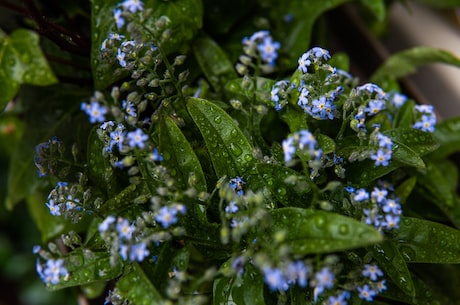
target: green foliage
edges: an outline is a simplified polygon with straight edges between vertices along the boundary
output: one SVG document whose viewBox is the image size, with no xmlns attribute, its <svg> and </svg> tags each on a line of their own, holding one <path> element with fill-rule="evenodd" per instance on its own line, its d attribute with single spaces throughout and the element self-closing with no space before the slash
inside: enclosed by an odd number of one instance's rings
<svg viewBox="0 0 460 305">
<path fill-rule="evenodd" d="M 93 298 L 105 297 L 114 304 L 324 304 L 349 294 L 348 304 L 364 304 L 365 289 L 371 289 L 376 304 L 452 304 L 458 295 L 452 287 L 439 287 L 443 274 L 430 280 L 437 265 L 446 267 L 446 277 L 457 278 L 460 271 L 447 264 L 460 264 L 460 198 L 457 193 L 458 171 L 448 157 L 460 148 L 458 118 L 437 123 L 433 109 L 379 88 L 415 71 L 418 66 L 435 62 L 460 66 L 460 61 L 448 52 L 420 46 L 394 55 L 375 72 L 369 83 L 357 87 L 358 80 L 348 73 L 350 62 L 346 53 L 330 54 L 325 48 L 310 48 L 313 41 L 323 41 L 319 29 L 328 16 L 324 13 L 349 1 L 270 1 L 149 0 L 124 2 L 112 1 L 91 1 L 91 11 L 84 16 L 90 24 L 91 53 L 63 54 L 60 62 L 73 61 L 75 67 L 86 62 L 91 66 L 92 85 L 63 83 L 71 75 L 69 67 L 56 68 L 59 80 L 54 75 L 41 49 L 52 59 L 62 51 L 51 43 L 74 50 L 85 36 L 66 31 L 55 41 L 40 42 L 38 34 L 22 29 L 0 34 L 1 77 L 4 94 L 0 109 L 13 99 L 10 109 L 0 115 L 0 164 L 9 168 L 0 177 L 0 182 L 8 178 L 7 188 L 0 189 L 0 195 L 9 210 L 24 201 L 41 236 L 42 247 L 36 247 L 38 275 L 49 291 L 65 289 Z M 386 15 L 385 1 L 363 1 L 358 2 L 376 22 L 383 22 Z M 69 16 L 79 15 L 82 11 L 69 4 Z M 84 68 L 74 74 L 84 78 L 90 75 Z M 419 270 L 419 263 L 427 264 L 427 270 Z M 53 30 L 66 28 L 56 24 Z"/>
<path fill-rule="evenodd" d="M 40 48 L 39 41 L 39 37 L 36 33 L 23 29 L 19 29 L 9 35 L 0 30 L 0 60 L 1 64 L 0 77 L 0 89 L 2 93 L 0 100 L 0 109 L 4 108 L 7 102 L 14 98 L 17 93 L 19 86 L 23 84 L 39 85 L 43 86 L 55 84 L 57 80 L 54 74 L 51 70 Z"/>
</svg>

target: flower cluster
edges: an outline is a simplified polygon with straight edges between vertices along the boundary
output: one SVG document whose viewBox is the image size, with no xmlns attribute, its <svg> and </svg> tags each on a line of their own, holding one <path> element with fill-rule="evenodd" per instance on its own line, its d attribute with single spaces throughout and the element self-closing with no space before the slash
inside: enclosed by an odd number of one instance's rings
<svg viewBox="0 0 460 305">
<path fill-rule="evenodd" d="M 368 283 L 366 283 L 359 287 L 357 287 L 358 297 L 369 302 L 373 301 L 374 297 L 380 293 L 386 290 L 386 280 L 379 280 L 383 275 L 383 273 L 379 267 L 375 264 L 365 264 L 364 269 L 362 272 L 363 276 L 368 279 Z"/>
<path fill-rule="evenodd" d="M 137 12 L 138 11 L 142 11 L 143 9 L 143 2 L 139 0 L 126 0 L 120 3 L 119 3 L 117 7 L 114 11 L 114 17 L 117 28 L 122 28 L 125 24 L 125 18 L 127 14 L 133 14 Z"/>
<path fill-rule="evenodd" d="M 62 278 L 68 278 L 69 274 L 66 268 L 65 268 L 63 259 L 48 259 L 44 267 L 37 259 L 36 270 L 42 281 L 47 285 L 52 284 L 58 284 Z"/>
<path fill-rule="evenodd" d="M 287 105 L 288 101 L 289 94 L 295 86 L 295 84 L 291 85 L 289 81 L 285 80 L 280 80 L 282 81 L 279 81 L 274 84 L 270 93 L 271 101 L 274 102 L 275 106 L 275 110 L 280 111 L 283 107 L 283 106 Z"/>
<path fill-rule="evenodd" d="M 329 51 L 319 47 L 314 47 L 308 51 L 303 54 L 302 55 L 298 60 L 298 70 L 300 70 L 303 74 L 308 73 L 310 68 L 312 65 L 317 66 L 319 66 L 327 61 L 331 58 Z"/>
<path fill-rule="evenodd" d="M 82 196 L 77 184 L 71 186 L 66 182 L 58 182 L 55 188 L 49 193 L 48 198 L 46 204 L 49 210 L 51 215 L 56 216 L 66 215 L 67 217 L 69 214 L 73 215 L 73 212 L 79 212 L 83 210 L 82 203 L 80 197 Z"/>
<path fill-rule="evenodd" d="M 280 42 L 274 41 L 268 30 L 264 30 L 253 33 L 250 37 L 246 37 L 242 40 L 244 55 L 240 55 L 240 62 L 235 66 L 238 73 L 243 75 L 248 73 L 248 67 L 255 68 L 260 67 L 264 73 L 268 73 L 273 71 L 278 54 L 277 50 L 280 48 Z M 263 64 L 259 65 L 258 61 L 262 61 Z M 255 65 L 252 60 L 257 60 Z"/>
<path fill-rule="evenodd" d="M 145 241 L 139 240 L 135 225 L 127 220 L 121 217 L 117 219 L 111 215 L 106 217 L 103 222 L 99 225 L 98 229 L 100 233 L 104 236 L 108 236 L 110 232 L 115 230 L 117 239 L 118 249 L 119 254 L 122 258 L 124 260 L 136 261 L 141 262 L 150 255 L 147 245 Z"/>
<path fill-rule="evenodd" d="M 38 170 L 39 177 L 56 174 L 56 170 L 58 163 L 58 158 L 63 155 L 63 146 L 61 141 L 57 137 L 53 137 L 53 138 L 43 143 L 38 144 L 35 148 L 34 163 Z"/>
<path fill-rule="evenodd" d="M 371 155 L 371 159 L 375 161 L 375 166 L 388 166 L 390 161 L 392 157 L 393 147 L 393 142 L 390 137 L 386 136 L 379 132 L 379 126 L 377 126 L 371 137 L 374 138 L 374 142 L 377 143 L 378 148 L 377 152 L 376 152 Z"/>
<path fill-rule="evenodd" d="M 347 191 L 350 193 L 350 197 L 352 204 L 362 211 L 363 219 L 364 222 L 375 227 L 380 231 L 385 230 L 390 230 L 399 228 L 400 217 L 402 213 L 400 199 L 393 194 L 394 188 L 391 184 L 384 182 L 380 182 L 381 186 L 380 187 L 376 187 L 370 192 L 363 188 L 355 190 L 354 188 L 348 186 Z"/>
<path fill-rule="evenodd" d="M 413 128 L 423 130 L 421 131 L 428 132 L 434 132 L 436 123 L 436 117 L 434 111 L 434 107 L 431 105 L 415 105 L 414 109 L 416 113 L 417 121 L 414 123 Z"/>
</svg>

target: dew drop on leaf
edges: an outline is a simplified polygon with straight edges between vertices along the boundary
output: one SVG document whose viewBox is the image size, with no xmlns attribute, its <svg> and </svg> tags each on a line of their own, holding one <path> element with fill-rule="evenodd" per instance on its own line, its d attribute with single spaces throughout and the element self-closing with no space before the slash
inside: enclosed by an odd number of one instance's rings
<svg viewBox="0 0 460 305">
<path fill-rule="evenodd" d="M 411 261 L 415 260 L 416 256 L 416 254 L 415 250 L 407 246 L 401 246 L 400 249 L 401 254 L 406 260 L 410 262 Z"/>
</svg>

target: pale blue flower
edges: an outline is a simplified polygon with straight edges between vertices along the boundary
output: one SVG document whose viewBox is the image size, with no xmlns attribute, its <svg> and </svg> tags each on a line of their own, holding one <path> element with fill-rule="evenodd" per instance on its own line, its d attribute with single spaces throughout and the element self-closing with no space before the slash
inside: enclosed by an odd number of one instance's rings
<svg viewBox="0 0 460 305">
<path fill-rule="evenodd" d="M 138 147 L 139 148 L 144 148 L 145 146 L 145 142 L 147 141 L 148 137 L 148 135 L 143 132 L 142 129 L 138 128 L 136 130 L 127 134 L 127 138 L 129 146 L 132 148 Z"/>
<path fill-rule="evenodd" d="M 373 301 L 373 299 L 376 295 L 377 293 L 373 290 L 366 284 L 366 285 L 357 288 L 357 289 L 359 293 L 359 298 L 363 299 L 369 302 Z"/>
<path fill-rule="evenodd" d="M 156 214 L 155 220 L 159 223 L 165 228 L 167 228 L 172 225 L 177 223 L 178 220 L 177 215 L 177 210 L 178 209 L 170 207 L 164 206 L 159 209 L 157 216 Z"/>
<path fill-rule="evenodd" d="M 379 149 L 377 152 L 372 154 L 371 157 L 372 160 L 375 160 L 375 165 L 378 166 L 388 166 L 390 161 L 392 157 L 392 155 L 391 151 L 386 151 L 382 149 Z"/>
<path fill-rule="evenodd" d="M 279 290 L 286 290 L 290 287 L 289 286 L 285 279 L 281 270 L 276 268 L 268 268 L 268 267 L 263 270 L 265 283 L 267 284 L 272 291 Z"/>
<path fill-rule="evenodd" d="M 143 9 L 143 2 L 139 0 L 126 0 L 121 4 L 123 7 L 123 8 L 131 12 L 131 13 L 135 13 L 138 11 L 142 11 Z"/>
<path fill-rule="evenodd" d="M 383 276 L 383 272 L 381 270 L 377 265 L 373 264 L 365 264 L 364 266 L 364 270 L 362 271 L 362 275 L 368 278 L 372 281 L 377 281 L 378 278 L 382 276 Z"/>
<path fill-rule="evenodd" d="M 122 15 L 122 10 L 120 9 L 115 9 L 114 12 L 114 17 L 117 28 L 119 28 L 119 29 L 123 27 L 125 23 L 125 20 Z"/>
<path fill-rule="evenodd" d="M 142 262 L 150 253 L 148 249 L 147 250 L 146 245 L 143 241 L 142 243 L 136 244 L 132 246 L 130 252 L 129 257 L 131 261 L 135 261 Z"/>
</svg>

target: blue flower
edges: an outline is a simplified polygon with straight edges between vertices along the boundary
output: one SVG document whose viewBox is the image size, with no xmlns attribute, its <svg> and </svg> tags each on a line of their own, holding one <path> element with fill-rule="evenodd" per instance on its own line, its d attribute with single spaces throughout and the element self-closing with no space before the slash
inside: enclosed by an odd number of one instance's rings
<svg viewBox="0 0 460 305">
<path fill-rule="evenodd" d="M 120 244 L 119 249 L 119 253 L 123 260 L 127 260 L 128 256 L 129 247 L 128 246 L 124 244 Z"/>
<path fill-rule="evenodd" d="M 364 201 L 369 199 L 370 197 L 369 193 L 364 189 L 362 188 L 357 190 L 353 199 L 358 202 Z"/>
<path fill-rule="evenodd" d="M 381 203 L 380 204 L 385 202 L 388 192 L 386 189 L 382 189 L 375 187 L 371 193 L 371 197 L 377 201 L 377 203 Z"/>
<path fill-rule="evenodd" d="M 164 228 L 168 228 L 169 226 L 174 224 L 178 222 L 177 214 L 177 210 L 176 208 L 172 208 L 165 206 L 163 206 L 159 211 L 155 218 L 155 220 L 161 224 Z"/>
<path fill-rule="evenodd" d="M 375 160 L 375 165 L 378 166 L 388 166 L 390 161 L 392 157 L 392 155 L 391 151 L 386 151 L 382 149 L 379 149 L 377 152 L 371 155 L 371 159 L 374 160 Z"/>
<path fill-rule="evenodd" d="M 137 113 L 136 114 L 136 109 L 133 103 L 132 102 L 128 102 L 125 100 L 123 100 L 122 103 L 122 107 L 125 111 L 128 116 L 136 117 Z"/>
<path fill-rule="evenodd" d="M 123 125 L 119 124 L 115 130 L 110 133 L 110 139 L 109 146 L 110 148 L 116 145 L 120 151 L 122 149 L 125 136 L 125 132 L 124 131 L 125 127 Z"/>
<path fill-rule="evenodd" d="M 97 123 L 95 122 L 101 123 L 105 121 L 105 115 L 108 111 L 106 107 L 100 104 L 96 101 L 91 101 L 90 104 L 83 103 L 81 104 L 81 108 L 89 117 L 90 124 L 91 123 Z"/>
<path fill-rule="evenodd" d="M 368 278 L 372 281 L 377 281 L 378 278 L 384 275 L 383 274 L 383 273 L 377 265 L 373 264 L 365 264 L 364 266 L 364 270 L 362 271 L 362 275 Z"/>
<path fill-rule="evenodd" d="M 135 227 L 134 225 L 129 223 L 128 220 L 120 218 L 117 222 L 116 229 L 121 239 L 122 238 L 131 239 L 132 237 L 133 232 L 135 231 Z"/>
<path fill-rule="evenodd" d="M 304 149 L 304 147 L 308 147 L 309 150 L 315 150 L 316 146 L 317 146 L 317 142 L 315 138 L 311 132 L 307 130 L 301 130 L 297 133 L 298 137 L 298 141 L 299 147 L 300 149 Z"/>
<path fill-rule="evenodd" d="M 311 113 L 314 118 L 322 120 L 328 119 L 333 120 L 334 116 L 335 105 L 332 105 L 332 102 L 324 97 L 326 96 L 322 96 L 318 99 L 316 99 L 312 101 L 312 106 Z"/>
<path fill-rule="evenodd" d="M 267 63 L 271 66 L 274 66 L 275 61 L 278 56 L 277 51 L 280 47 L 280 43 L 276 41 L 273 41 L 271 37 L 269 36 L 262 41 L 262 43 L 258 44 L 257 48 L 261 56 L 261 59 Z"/>
<path fill-rule="evenodd" d="M 292 137 L 288 137 L 287 139 L 283 140 L 282 144 L 282 148 L 283 148 L 285 162 L 289 162 L 292 160 L 295 153 L 297 149 L 295 145 L 294 138 Z"/>
<path fill-rule="evenodd" d="M 373 298 L 378 294 L 367 285 L 363 285 L 365 286 L 359 287 L 357 289 L 359 293 L 359 298 L 363 299 L 369 302 L 373 301 Z"/>
<path fill-rule="evenodd" d="M 114 17 L 116 24 L 117 28 L 119 28 L 119 29 L 123 27 L 125 23 L 125 21 L 122 15 L 122 10 L 120 9 L 115 9 L 114 12 Z"/>
<path fill-rule="evenodd" d="M 390 137 L 384 135 L 380 133 L 377 136 L 378 144 L 380 148 L 384 148 L 390 150 L 393 148 L 393 143 Z"/>
<path fill-rule="evenodd" d="M 236 213 L 239 209 L 237 204 L 236 201 L 231 201 L 228 206 L 225 207 L 225 212 L 228 213 Z"/>
<path fill-rule="evenodd" d="M 109 229 L 110 225 L 114 223 L 116 219 L 115 218 L 114 216 L 108 216 L 100 225 L 99 223 L 98 229 L 100 233 L 105 232 Z"/>
<path fill-rule="evenodd" d="M 46 284 L 58 284 L 61 276 L 65 276 L 64 277 L 68 275 L 68 271 L 67 270 L 64 266 L 64 261 L 61 259 L 50 259 L 46 261 L 45 269 L 42 269 L 41 264 L 39 268 L 38 264 L 37 265 L 37 271 L 42 279 Z"/>
<path fill-rule="evenodd" d="M 385 104 L 383 100 L 370 100 L 367 108 L 364 109 L 364 112 L 365 111 L 371 116 L 376 114 L 382 110 L 385 109 Z"/>
<path fill-rule="evenodd" d="M 46 204 L 46 205 L 49 209 L 50 210 L 50 214 L 54 216 L 60 216 L 61 214 L 61 208 L 60 204 L 56 204 L 54 200 L 50 198 Z"/>
<path fill-rule="evenodd" d="M 309 107 L 309 102 L 308 98 L 309 92 L 306 88 L 302 88 L 298 99 L 298 103 L 297 103 L 304 111 L 308 112 L 309 110 L 308 105 Z"/>
<path fill-rule="evenodd" d="M 385 221 L 383 225 L 382 226 L 387 229 L 392 229 L 399 228 L 400 218 L 400 216 L 398 215 L 387 214 L 386 216 L 385 214 Z"/>
<path fill-rule="evenodd" d="M 122 5 L 124 9 L 128 10 L 132 13 L 136 13 L 138 11 L 142 11 L 143 9 L 143 2 L 139 0 L 126 0 L 120 5 Z"/>
<path fill-rule="evenodd" d="M 382 280 L 376 283 L 377 292 L 381 293 L 382 292 L 386 290 L 387 289 L 386 284 L 386 280 Z"/>
<path fill-rule="evenodd" d="M 131 261 L 135 261 L 142 262 L 150 253 L 148 249 L 146 248 L 146 244 L 143 242 L 138 244 L 133 245 L 130 252 L 129 257 Z"/>
<path fill-rule="evenodd" d="M 154 148 L 152 152 L 151 157 L 153 161 L 163 161 L 164 158 L 163 157 L 159 152 L 157 148 Z"/>
<path fill-rule="evenodd" d="M 308 69 L 312 63 L 309 57 L 310 57 L 310 53 L 309 52 L 305 52 L 298 60 L 298 70 L 300 70 L 304 74 L 308 72 Z"/>
<path fill-rule="evenodd" d="M 406 95 L 399 93 L 395 92 L 390 94 L 390 102 L 397 108 L 402 107 L 400 106 L 404 105 L 407 100 L 408 99 Z"/>
<path fill-rule="evenodd" d="M 228 186 L 233 189 L 238 193 L 236 194 L 240 195 L 240 196 L 244 194 L 243 189 L 243 188 L 246 183 L 242 177 L 237 176 L 237 177 L 230 179 Z"/>
<path fill-rule="evenodd" d="M 413 107 L 415 110 L 421 113 L 430 115 L 434 113 L 434 107 L 431 105 L 417 105 Z"/>
<path fill-rule="evenodd" d="M 286 273 L 287 283 L 292 284 L 296 283 L 301 287 L 306 287 L 307 285 L 307 276 L 309 271 L 306 265 L 301 261 L 294 261 L 296 262 L 292 262 L 287 266 Z"/>
<path fill-rule="evenodd" d="M 138 128 L 133 132 L 129 132 L 127 135 L 128 143 L 131 148 L 136 148 L 134 147 L 143 148 L 145 147 L 145 142 L 147 141 L 148 137 L 140 128 Z"/>
<path fill-rule="evenodd" d="M 125 54 L 119 47 L 117 53 L 116 59 L 117 58 L 121 67 L 126 67 L 127 64 L 125 60 Z"/>
<path fill-rule="evenodd" d="M 398 200 L 392 199 L 390 198 L 385 201 L 383 206 L 382 207 L 383 212 L 387 213 L 391 213 L 396 215 L 400 215 L 401 213 L 401 205 L 396 201 Z"/>
<path fill-rule="evenodd" d="M 381 99 L 385 99 L 386 98 L 386 94 L 385 93 L 378 85 L 370 83 L 367 83 L 357 88 L 358 92 L 366 92 L 369 94 L 375 93 L 377 98 Z"/>
<path fill-rule="evenodd" d="M 289 286 L 286 281 L 281 270 L 276 268 L 268 268 L 268 267 L 263 270 L 265 283 L 267 284 L 272 291 L 279 290 L 287 290 Z"/>
<path fill-rule="evenodd" d="M 423 115 L 420 121 L 417 121 L 413 126 L 413 128 L 423 130 L 421 131 L 428 132 L 434 132 L 436 123 L 436 119 L 435 115 Z"/>
<path fill-rule="evenodd" d="M 316 301 L 318 296 L 323 293 L 325 289 L 331 289 L 334 285 L 335 275 L 326 267 L 325 267 L 315 274 L 315 278 L 314 299 L 315 303 Z"/>
<path fill-rule="evenodd" d="M 318 47 L 314 47 L 310 50 L 310 54 L 311 54 L 318 59 L 322 59 L 326 61 L 330 59 L 331 57 L 328 50 Z"/>
</svg>

